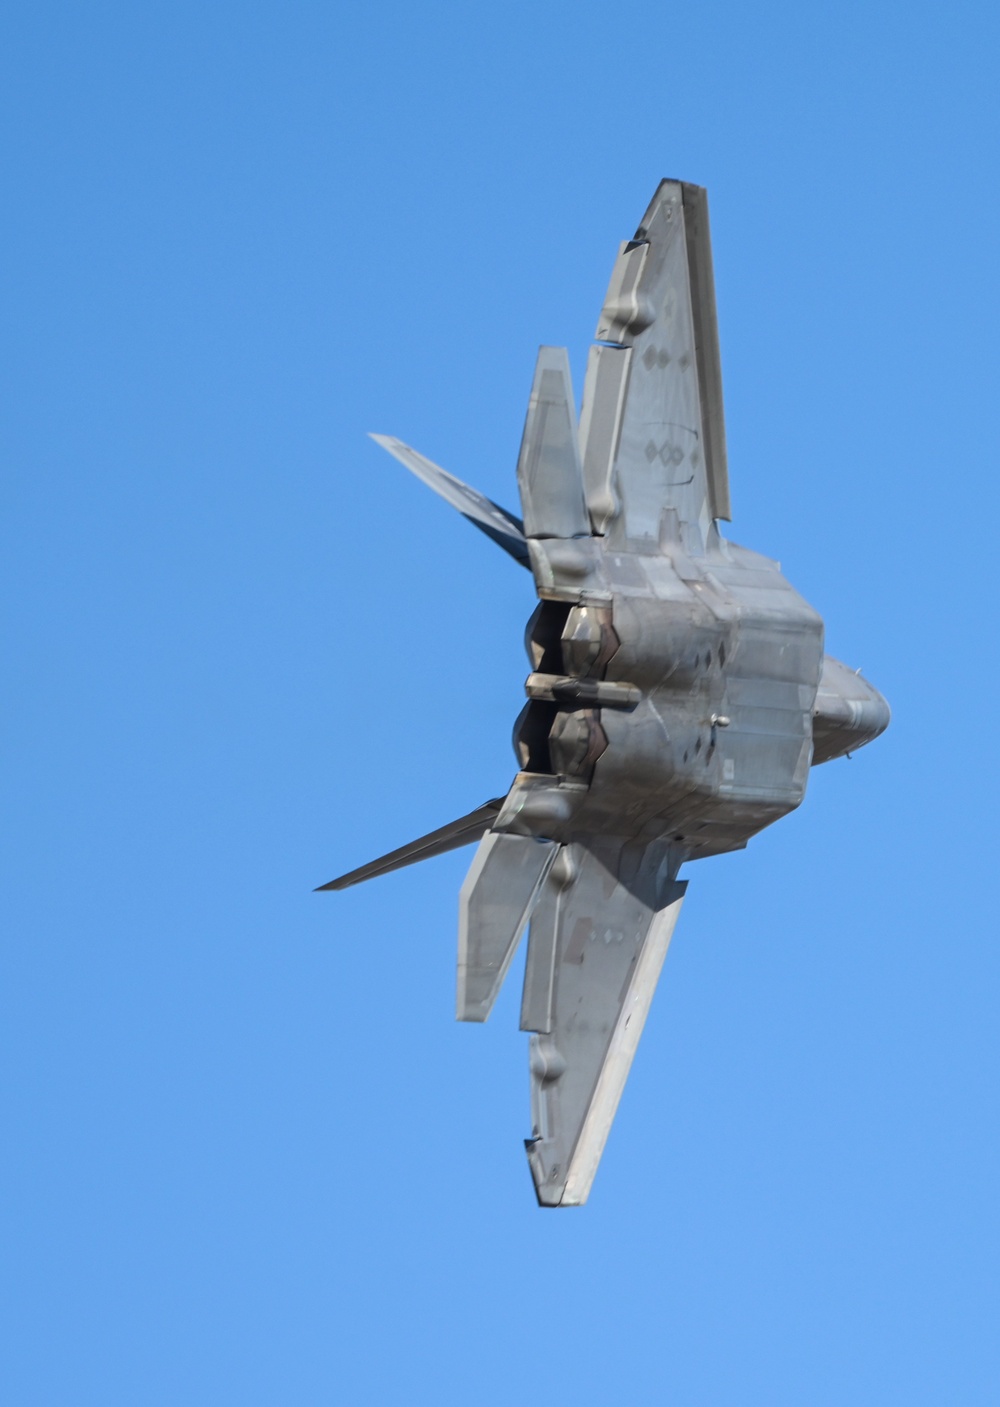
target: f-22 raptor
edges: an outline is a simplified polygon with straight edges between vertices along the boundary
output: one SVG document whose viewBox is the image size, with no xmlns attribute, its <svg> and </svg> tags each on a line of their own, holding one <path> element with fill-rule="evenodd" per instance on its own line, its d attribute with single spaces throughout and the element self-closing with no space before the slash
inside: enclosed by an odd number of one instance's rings
<svg viewBox="0 0 1000 1407">
<path fill-rule="evenodd" d="M 580 1205 L 587 1200 L 687 888 L 677 874 L 687 862 L 735 850 L 802 803 L 811 766 L 849 754 L 881 734 L 890 720 L 887 702 L 859 674 L 824 653 L 823 620 L 783 577 L 777 563 L 723 538 L 718 524 L 731 516 L 715 299 L 706 193 L 696 185 L 664 179 L 633 238 L 621 244 L 589 357 L 578 423 L 565 349 L 540 348 L 517 468 L 523 519 L 509 513 L 396 439 L 373 437 L 532 573 L 539 602 L 527 626 L 527 703 L 517 722 L 513 740 L 520 767 L 507 796 L 321 888 L 338 889 L 471 842 L 479 844 L 460 896 L 457 1015 L 463 1021 L 486 1021 L 525 927 L 530 924 L 520 1022 L 529 1036 L 533 1131 L 525 1146 L 538 1200 L 545 1207 Z"/>
</svg>

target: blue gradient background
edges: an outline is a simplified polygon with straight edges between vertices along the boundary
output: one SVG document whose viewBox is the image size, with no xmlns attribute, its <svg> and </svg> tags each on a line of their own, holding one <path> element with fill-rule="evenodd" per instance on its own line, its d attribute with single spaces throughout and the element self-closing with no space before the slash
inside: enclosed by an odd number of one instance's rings
<svg viewBox="0 0 1000 1407">
<path fill-rule="evenodd" d="M 998 1374 L 997 687 L 998 199 L 997 10 L 982 4 L 434 5 L 39 3 L 7 8 L 0 51 L 4 127 L 3 856 L 0 1396 L 13 1407 L 174 1407 L 637 1402 L 699 1407 L 996 1404 Z M 364 438 L 369 429 L 395 434 L 513 508 L 514 466 L 537 344 L 568 344 L 578 382 L 613 258 L 664 174 L 710 188 L 737 541 L 774 556 L 827 620 L 829 650 L 865 670 L 894 706 L 893 728 L 875 747 L 815 774 L 805 807 L 738 855 L 693 866 L 684 913 L 589 1207 L 555 1216 L 536 1210 L 520 1142 L 530 1126 L 515 971 L 487 1028 L 453 1022 L 456 896 L 469 851 L 337 896 L 311 887 L 502 792 L 515 770 L 508 734 L 521 702 L 530 579 Z"/>
</svg>

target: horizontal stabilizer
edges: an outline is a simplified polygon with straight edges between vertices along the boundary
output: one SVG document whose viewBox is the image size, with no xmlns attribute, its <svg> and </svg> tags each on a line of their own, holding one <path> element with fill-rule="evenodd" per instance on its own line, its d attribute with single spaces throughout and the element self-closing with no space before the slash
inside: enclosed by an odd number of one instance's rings
<svg viewBox="0 0 1000 1407">
<path fill-rule="evenodd" d="M 372 439 L 391 454 L 521 564 L 530 570 L 529 555 L 522 521 L 405 444 L 394 437 L 371 434 Z"/>
<path fill-rule="evenodd" d="M 502 806 L 502 799 L 493 799 L 467 815 L 336 879 L 317 888 L 316 892 L 345 889 L 356 884 L 477 841 L 490 829 Z"/>
</svg>

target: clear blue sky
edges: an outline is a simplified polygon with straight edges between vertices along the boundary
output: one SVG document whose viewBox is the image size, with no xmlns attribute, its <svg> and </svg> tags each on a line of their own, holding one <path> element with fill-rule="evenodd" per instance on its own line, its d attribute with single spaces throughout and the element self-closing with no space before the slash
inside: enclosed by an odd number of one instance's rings
<svg viewBox="0 0 1000 1407">
<path fill-rule="evenodd" d="M 13 1407 L 387 1407 L 634 1402 L 686 1407 L 993 1407 L 1000 1397 L 997 858 L 998 508 L 998 12 L 987 4 L 577 4 L 36 3 L 8 6 L 0 51 L 4 120 L 3 837 L 0 1396 Z M 537 344 L 569 345 L 578 383 L 613 257 L 664 174 L 710 188 L 736 540 L 774 556 L 827 620 L 829 650 L 867 672 L 895 708 L 891 732 L 862 755 L 817 771 L 804 807 L 737 856 L 694 865 L 684 913 L 589 1207 L 576 1213 L 537 1211 L 520 1141 L 529 1130 L 526 1039 L 517 1029 L 517 974 L 485 1029 L 453 1022 L 456 897 L 469 851 L 338 896 L 311 887 L 505 790 L 514 771 L 509 732 L 521 703 L 531 580 L 364 437 L 369 430 L 395 434 L 513 508 L 514 466 Z"/>
</svg>

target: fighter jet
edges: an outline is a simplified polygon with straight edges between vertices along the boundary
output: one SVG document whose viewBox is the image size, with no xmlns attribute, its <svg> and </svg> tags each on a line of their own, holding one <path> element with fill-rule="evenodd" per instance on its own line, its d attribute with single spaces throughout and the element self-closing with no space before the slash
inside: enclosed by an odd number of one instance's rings
<svg viewBox="0 0 1000 1407">
<path fill-rule="evenodd" d="M 565 349 L 540 348 L 516 472 L 523 517 L 516 517 L 393 437 L 373 438 L 532 573 L 539 602 L 527 625 L 527 702 L 513 730 L 519 769 L 507 795 L 321 888 L 337 890 L 468 843 L 479 844 L 459 897 L 457 1016 L 462 1021 L 486 1021 L 526 925 L 529 929 L 520 1024 L 529 1036 L 533 1131 L 525 1146 L 538 1201 L 544 1207 L 582 1205 L 591 1188 L 684 898 L 683 864 L 738 849 L 802 802 L 811 767 L 853 752 L 885 731 L 890 716 L 886 701 L 856 672 L 824 654 L 823 620 L 784 578 L 777 563 L 723 538 L 718 524 L 731 518 L 715 297 L 706 191 L 692 184 L 664 179 L 633 238 L 621 244 L 589 355 L 578 422 Z"/>
</svg>

